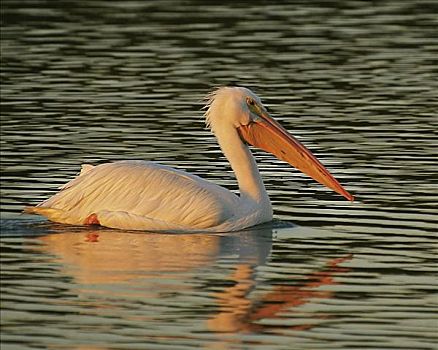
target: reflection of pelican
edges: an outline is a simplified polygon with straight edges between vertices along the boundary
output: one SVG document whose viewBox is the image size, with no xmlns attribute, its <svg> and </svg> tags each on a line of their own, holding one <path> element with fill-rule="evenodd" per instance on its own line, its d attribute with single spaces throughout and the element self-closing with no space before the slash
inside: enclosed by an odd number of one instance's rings
<svg viewBox="0 0 438 350">
<path fill-rule="evenodd" d="M 299 286 L 295 286 L 281 285 L 275 286 L 271 292 L 266 294 L 255 300 L 251 300 L 248 295 L 253 288 L 255 283 L 253 275 L 255 271 L 252 265 L 246 264 L 241 264 L 236 266 L 236 270 L 231 278 L 236 284 L 216 294 L 220 307 L 220 312 L 207 322 L 210 329 L 219 332 L 234 332 L 238 331 L 245 332 L 249 331 L 251 332 L 267 330 L 276 326 L 263 325 L 258 322 L 267 319 L 272 319 L 281 317 L 281 313 L 308 303 L 311 299 L 320 298 L 331 298 L 333 293 L 329 291 L 324 291 L 318 290 L 318 287 L 326 286 L 336 284 L 333 277 L 338 273 L 348 271 L 348 269 L 338 266 L 343 262 L 351 259 L 352 255 L 348 255 L 342 258 L 332 259 L 326 263 L 327 268 L 308 275 Z M 304 330 L 312 327 L 312 324 L 299 324 L 289 328 L 296 330 Z"/>
<path fill-rule="evenodd" d="M 239 183 L 240 197 L 222 187 L 185 172 L 149 162 L 137 161 L 126 161 L 104 164 L 96 166 L 84 165 L 79 176 L 62 187 L 62 191 L 35 207 L 30 207 L 25 210 L 29 213 L 41 214 L 56 222 L 80 225 L 85 224 L 99 224 L 103 226 L 115 228 L 161 231 L 190 231 L 194 229 L 221 232 L 238 230 L 272 220 L 272 208 L 254 159 L 245 143 L 248 143 L 272 153 L 280 159 L 286 161 L 322 184 L 334 190 L 349 200 L 353 200 L 353 196 L 346 191 L 313 154 L 292 136 L 270 116 L 258 97 L 248 89 L 240 87 L 224 87 L 218 89 L 209 96 L 208 109 L 206 113 L 207 121 L 217 138 L 223 152 L 229 161 Z"/>
<path fill-rule="evenodd" d="M 110 230 L 91 230 L 87 233 L 71 232 L 48 235 L 40 238 L 44 243 L 44 250 L 60 257 L 68 275 L 72 275 L 79 284 L 121 283 L 134 281 L 139 278 L 146 278 L 158 273 L 177 274 L 207 264 L 216 257 L 218 249 L 218 237 L 210 235 L 184 234 L 179 235 L 165 234 L 140 234 Z"/>
<path fill-rule="evenodd" d="M 93 230 L 76 228 L 68 231 L 62 226 L 59 233 L 45 235 L 40 238 L 44 243 L 42 247 L 44 252 L 58 256 L 68 275 L 72 275 L 78 283 L 83 284 L 117 283 L 132 282 L 136 280 L 164 274 L 165 278 L 172 276 L 176 279 L 187 278 L 184 274 L 193 271 L 197 268 L 213 265 L 221 255 L 238 255 L 241 261 L 256 264 L 263 264 L 270 251 L 272 235 L 272 227 L 260 227 L 256 229 L 223 235 L 213 234 L 169 234 L 141 233 L 104 229 Z"/>
<path fill-rule="evenodd" d="M 338 266 L 351 257 L 330 260 L 322 270 L 311 273 L 301 279 L 291 278 L 291 285 L 284 284 L 290 278 L 285 278 L 282 285 L 265 282 L 261 283 L 266 287 L 271 284 L 270 290 L 263 293 L 258 280 L 258 267 L 265 264 L 270 253 L 272 242 L 272 227 L 266 226 L 245 231 L 221 235 L 213 234 L 144 234 L 102 229 L 65 231 L 65 226 L 60 233 L 49 234 L 40 238 L 43 243 L 40 248 L 44 253 L 57 256 L 56 261 L 62 264 L 63 273 L 75 279 L 74 286 L 80 300 L 86 300 L 89 307 L 101 308 L 103 304 L 110 314 L 121 306 L 116 301 L 128 296 L 131 303 L 142 305 L 147 298 L 153 304 L 163 302 L 163 295 L 183 296 L 185 302 L 192 300 L 194 304 L 186 306 L 191 309 L 199 307 L 194 300 L 186 297 L 198 294 L 205 303 L 206 297 L 218 306 L 208 313 L 207 327 L 213 332 L 256 332 L 271 329 L 269 325 L 263 326 L 265 320 L 272 320 L 315 299 L 333 297 L 332 293 L 321 288 L 335 284 L 336 275 L 346 270 Z M 289 328 L 295 329 L 307 329 L 326 316 L 312 313 L 304 323 Z M 147 307 L 141 311 L 144 322 L 150 322 L 163 315 L 156 315 L 156 309 Z M 220 260 L 228 262 L 217 269 Z M 271 272 L 275 265 L 270 265 Z"/>
</svg>

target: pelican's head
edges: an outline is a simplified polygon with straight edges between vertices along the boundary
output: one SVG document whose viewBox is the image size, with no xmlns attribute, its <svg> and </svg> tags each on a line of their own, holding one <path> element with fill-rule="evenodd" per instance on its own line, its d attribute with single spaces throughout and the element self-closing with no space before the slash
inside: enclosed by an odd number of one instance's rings
<svg viewBox="0 0 438 350">
<path fill-rule="evenodd" d="M 269 114 L 258 96 L 248 89 L 243 87 L 220 87 L 207 96 L 208 101 L 206 106 L 207 110 L 205 114 L 207 124 L 215 134 L 222 132 L 229 132 L 233 129 L 237 131 L 243 141 L 273 154 L 278 158 L 287 162 L 320 183 L 340 194 L 350 201 L 354 200 L 353 196 L 344 189 L 341 185 L 312 153 L 275 120 Z"/>
<path fill-rule="evenodd" d="M 266 113 L 267 112 L 259 97 L 250 90 L 243 87 L 221 87 L 211 93 L 207 97 L 206 123 L 212 130 L 215 133 L 221 128 L 232 126 L 238 128 L 243 125 L 249 125 L 261 112 Z"/>
</svg>

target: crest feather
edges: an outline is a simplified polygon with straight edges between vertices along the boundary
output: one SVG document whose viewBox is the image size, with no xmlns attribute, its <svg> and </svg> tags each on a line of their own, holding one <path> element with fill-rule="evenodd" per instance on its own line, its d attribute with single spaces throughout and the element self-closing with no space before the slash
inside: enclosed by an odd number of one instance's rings
<svg viewBox="0 0 438 350">
<path fill-rule="evenodd" d="M 225 87 L 220 86 L 214 89 L 206 95 L 204 99 L 205 103 L 204 107 L 201 109 L 205 110 L 204 115 L 205 119 L 206 127 L 211 130 L 211 128 L 210 109 L 219 91 Z"/>
</svg>

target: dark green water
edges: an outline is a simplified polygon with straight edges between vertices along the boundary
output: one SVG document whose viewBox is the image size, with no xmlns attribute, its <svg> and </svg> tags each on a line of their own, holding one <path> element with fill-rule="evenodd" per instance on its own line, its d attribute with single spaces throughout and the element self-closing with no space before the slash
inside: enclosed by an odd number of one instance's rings
<svg viewBox="0 0 438 350">
<path fill-rule="evenodd" d="M 435 1 L 291 1 L 287 2 L 141 1 L 2 1 L 1 36 L 1 347 L 9 349 L 436 349 L 438 321 L 436 238 L 438 223 L 438 136 L 438 7 Z M 268 154 L 254 150 L 275 210 L 275 223 L 242 232 L 220 235 L 176 235 L 124 232 L 57 225 L 19 213 L 26 204 L 34 204 L 56 192 L 56 188 L 78 173 L 81 164 L 127 159 L 152 160 L 184 169 L 236 191 L 234 176 L 202 119 L 202 97 L 215 86 L 235 82 L 255 90 L 277 119 L 315 153 L 358 200 L 351 204 Z"/>
</svg>

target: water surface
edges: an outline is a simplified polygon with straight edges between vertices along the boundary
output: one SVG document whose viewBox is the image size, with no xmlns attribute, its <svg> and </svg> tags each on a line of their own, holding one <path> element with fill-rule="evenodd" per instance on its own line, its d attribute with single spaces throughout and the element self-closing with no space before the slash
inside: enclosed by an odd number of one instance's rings
<svg viewBox="0 0 438 350">
<path fill-rule="evenodd" d="M 179 1 L 2 1 L 1 246 L 2 250 L 1 349 L 321 349 L 434 349 L 437 341 L 436 244 L 438 195 L 437 190 L 438 67 L 437 6 L 433 1 L 383 1 L 375 3 L 352 1 L 292 1 L 285 4 L 257 1 L 228 4 L 221 2 Z M 143 233 L 64 226 L 21 214 L 22 207 L 45 199 L 78 173 L 81 164 L 128 159 L 152 160 L 189 171 L 236 191 L 234 175 L 202 119 L 203 96 L 216 86 L 235 82 L 253 89 L 282 124 L 313 151 L 358 200 L 351 204 L 268 154 L 253 149 L 275 210 L 275 222 L 241 232 L 215 235 L 176 235 Z"/>
</svg>

